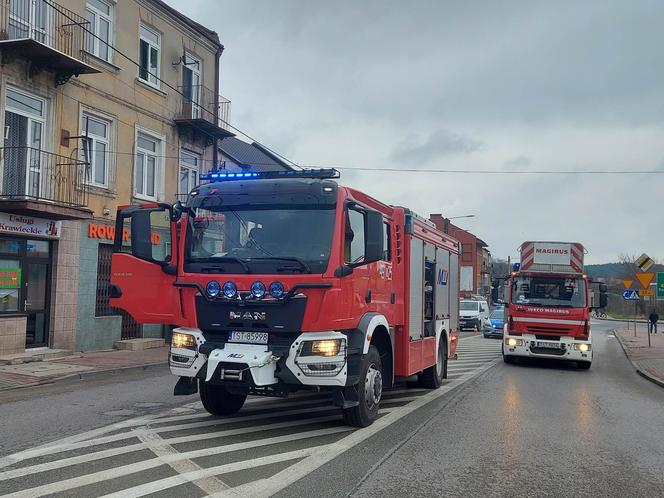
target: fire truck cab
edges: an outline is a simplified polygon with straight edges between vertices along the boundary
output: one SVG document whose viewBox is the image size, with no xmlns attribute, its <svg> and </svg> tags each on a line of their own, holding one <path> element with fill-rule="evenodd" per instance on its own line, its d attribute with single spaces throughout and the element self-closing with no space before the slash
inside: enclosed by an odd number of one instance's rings
<svg viewBox="0 0 664 498">
<path fill-rule="evenodd" d="M 455 355 L 458 336 L 459 242 L 438 231 L 433 224 L 402 207 L 388 206 L 356 190 L 336 184 L 337 170 L 309 170 L 301 172 L 239 173 L 215 171 L 201 178 L 210 181 L 193 189 L 186 203 L 128 206 L 118 209 L 112 268 L 112 305 L 125 310 L 141 323 L 174 324 L 169 360 L 172 373 L 178 377 L 175 395 L 199 394 L 205 408 L 215 416 L 237 413 L 248 395 L 285 396 L 300 389 L 330 390 L 348 425 L 367 426 L 376 419 L 383 389 L 392 386 L 396 379 L 417 375 L 422 386 L 436 389 L 447 375 L 447 360 Z"/>
</svg>

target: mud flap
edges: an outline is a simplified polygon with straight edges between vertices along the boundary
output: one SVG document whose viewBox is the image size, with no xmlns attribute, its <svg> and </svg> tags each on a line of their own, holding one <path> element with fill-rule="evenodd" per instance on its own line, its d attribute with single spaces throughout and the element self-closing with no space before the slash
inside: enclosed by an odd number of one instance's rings
<svg viewBox="0 0 664 498">
<path fill-rule="evenodd" d="M 174 388 L 174 396 L 188 395 L 192 395 L 198 393 L 198 379 L 194 377 L 185 377 L 181 376 L 177 382 Z"/>
<path fill-rule="evenodd" d="M 342 409 L 346 409 L 354 407 L 359 405 L 359 394 L 357 389 L 357 385 L 353 385 L 342 388 L 338 388 L 333 390 L 333 404 L 342 408 Z"/>
</svg>

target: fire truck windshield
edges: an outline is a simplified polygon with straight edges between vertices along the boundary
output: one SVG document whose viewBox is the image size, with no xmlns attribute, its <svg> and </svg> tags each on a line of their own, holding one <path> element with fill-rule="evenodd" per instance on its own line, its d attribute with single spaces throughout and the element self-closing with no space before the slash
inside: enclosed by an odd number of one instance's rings
<svg viewBox="0 0 664 498">
<path fill-rule="evenodd" d="M 188 271 L 200 271 L 220 273 L 265 273 L 272 274 L 295 273 L 323 273 L 327 268 L 332 240 L 335 214 L 334 205 L 274 205 L 263 204 L 250 206 L 220 206 L 212 210 L 197 208 L 195 216 L 190 218 L 187 240 L 187 255 Z M 205 268 L 191 268 L 199 264 Z"/>
<path fill-rule="evenodd" d="M 513 279 L 511 293 L 512 303 L 535 306 L 560 307 L 580 308 L 585 307 L 586 299 L 586 288 L 585 281 L 581 278 L 572 278 L 548 276 L 520 276 Z"/>
</svg>

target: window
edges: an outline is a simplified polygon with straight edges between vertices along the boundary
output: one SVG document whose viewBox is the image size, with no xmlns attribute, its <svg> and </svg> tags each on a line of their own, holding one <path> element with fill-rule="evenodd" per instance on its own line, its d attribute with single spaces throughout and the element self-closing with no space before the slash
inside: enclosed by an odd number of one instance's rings
<svg viewBox="0 0 664 498">
<path fill-rule="evenodd" d="M 113 10 L 113 5 L 103 0 L 87 0 L 86 7 L 85 17 L 88 22 L 88 28 L 89 32 L 86 32 L 85 49 L 88 52 L 106 61 L 110 62 L 112 52 L 110 47 L 111 43 Z"/>
<path fill-rule="evenodd" d="M 139 78 L 153 86 L 159 87 L 160 63 L 160 35 L 156 32 L 142 25 L 140 27 L 139 75 Z"/>
<path fill-rule="evenodd" d="M 109 157 L 108 152 L 110 148 L 110 137 L 111 123 L 106 120 L 86 114 L 82 116 L 81 129 L 81 135 L 85 135 L 87 129 L 88 140 L 84 140 L 83 144 L 89 154 L 87 158 L 90 163 L 90 169 L 85 179 L 86 183 L 102 187 L 108 187 L 108 169 Z"/>
<path fill-rule="evenodd" d="M 198 183 L 198 178 L 200 170 L 201 156 L 193 153 L 182 150 L 180 153 L 180 171 L 179 194 L 188 194 Z"/>
<path fill-rule="evenodd" d="M 383 228 L 384 228 L 383 233 L 383 261 L 391 261 L 391 247 L 390 243 L 391 241 L 390 226 L 388 223 L 384 223 Z"/>
<path fill-rule="evenodd" d="M 161 170 L 160 166 L 161 140 L 141 132 L 138 132 L 136 142 L 136 158 L 134 176 L 134 192 L 137 197 L 142 197 L 151 200 L 157 200 L 160 184 L 160 175 Z"/>
<path fill-rule="evenodd" d="M 345 242 L 344 249 L 346 263 L 358 263 L 362 261 L 364 257 L 364 250 L 365 246 L 364 239 L 365 215 L 361 212 L 349 208 L 347 211 L 345 233 Z"/>
</svg>

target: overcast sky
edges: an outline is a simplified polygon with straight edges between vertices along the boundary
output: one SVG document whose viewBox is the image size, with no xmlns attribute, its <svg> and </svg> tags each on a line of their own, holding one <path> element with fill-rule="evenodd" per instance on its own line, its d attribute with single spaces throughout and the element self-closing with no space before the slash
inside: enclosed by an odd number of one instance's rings
<svg viewBox="0 0 664 498">
<path fill-rule="evenodd" d="M 221 60 L 221 93 L 232 101 L 232 124 L 299 164 L 344 167 L 397 167 L 405 172 L 342 171 L 342 181 L 389 203 L 411 207 L 423 216 L 440 211 L 447 216 L 476 215 L 457 223 L 487 241 L 494 257 L 517 256 L 516 249 L 523 240 L 569 240 L 582 242 L 588 248 L 587 263 L 614 262 L 620 252 L 664 256 L 664 174 L 615 175 L 459 174 L 414 172 L 422 169 L 530 171 L 575 170 L 664 170 L 664 1 L 484 1 L 414 0 L 410 1 L 210 0 L 167 0 L 173 6 L 217 32 L 226 48 Z"/>
</svg>

